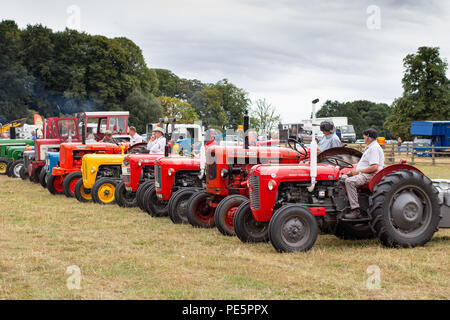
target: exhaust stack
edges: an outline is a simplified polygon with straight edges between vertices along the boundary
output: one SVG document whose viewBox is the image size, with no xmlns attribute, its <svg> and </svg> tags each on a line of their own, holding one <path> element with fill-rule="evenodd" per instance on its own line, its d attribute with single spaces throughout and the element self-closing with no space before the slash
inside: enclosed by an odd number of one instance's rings
<svg viewBox="0 0 450 320">
<path fill-rule="evenodd" d="M 310 147 L 310 166 L 311 186 L 307 188 L 309 192 L 313 192 L 315 187 L 317 174 L 317 143 L 315 135 L 315 130 L 313 129 L 312 135 L 312 139 Z M 316 106 L 320 99 L 316 99 L 312 101 L 312 126 L 314 126 L 314 122 L 316 118 L 315 114 Z"/>
</svg>

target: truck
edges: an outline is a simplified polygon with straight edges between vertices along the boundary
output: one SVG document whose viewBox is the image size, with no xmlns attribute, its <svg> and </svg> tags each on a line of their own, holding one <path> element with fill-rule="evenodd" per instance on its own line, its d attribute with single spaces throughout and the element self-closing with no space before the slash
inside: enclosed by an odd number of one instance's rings
<svg viewBox="0 0 450 320">
<path fill-rule="evenodd" d="M 419 155 L 426 155 L 431 156 L 431 150 L 429 147 L 435 146 L 435 151 L 442 152 L 446 152 L 450 151 L 450 121 L 413 121 L 411 124 L 411 129 L 410 131 L 412 135 L 416 136 L 414 140 L 414 146 L 416 153 L 419 153 Z"/>
</svg>

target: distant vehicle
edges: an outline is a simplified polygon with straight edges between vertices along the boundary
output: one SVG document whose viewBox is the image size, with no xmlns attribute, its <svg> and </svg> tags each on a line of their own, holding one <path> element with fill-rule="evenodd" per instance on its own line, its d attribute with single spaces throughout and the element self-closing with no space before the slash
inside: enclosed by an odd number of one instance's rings
<svg viewBox="0 0 450 320">
<path fill-rule="evenodd" d="M 398 141 L 396 140 L 386 140 L 385 143 L 388 144 L 398 144 Z"/>
<path fill-rule="evenodd" d="M 357 144 L 364 144 L 365 143 L 364 139 L 358 139 L 354 142 Z"/>
<path fill-rule="evenodd" d="M 343 142 L 354 143 L 356 140 L 356 134 L 353 125 L 343 125 L 341 126 L 337 126 L 337 129 L 339 129 L 341 134 L 341 141 Z"/>
</svg>

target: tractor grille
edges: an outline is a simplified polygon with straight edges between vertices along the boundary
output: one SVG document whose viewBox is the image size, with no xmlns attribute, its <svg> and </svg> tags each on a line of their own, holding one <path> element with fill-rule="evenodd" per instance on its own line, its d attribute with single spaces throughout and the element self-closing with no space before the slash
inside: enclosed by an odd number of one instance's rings
<svg viewBox="0 0 450 320">
<path fill-rule="evenodd" d="M 156 189 L 160 190 L 161 188 L 161 169 L 160 165 L 157 165 L 156 163 L 155 168 L 155 185 Z"/>
<path fill-rule="evenodd" d="M 213 163 L 208 165 L 207 168 L 207 176 L 208 180 L 215 180 L 217 176 L 217 166 L 215 162 Z"/>
<path fill-rule="evenodd" d="M 249 183 L 252 187 L 252 191 L 250 194 L 250 198 L 251 208 L 254 209 L 260 209 L 260 194 L 259 177 L 255 175 L 251 175 L 249 179 Z"/>
</svg>

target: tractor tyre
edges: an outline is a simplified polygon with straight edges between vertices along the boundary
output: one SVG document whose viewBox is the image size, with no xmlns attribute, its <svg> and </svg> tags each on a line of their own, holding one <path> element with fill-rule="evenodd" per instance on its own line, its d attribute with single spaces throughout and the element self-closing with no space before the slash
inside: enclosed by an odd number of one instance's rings
<svg viewBox="0 0 450 320">
<path fill-rule="evenodd" d="M 44 170 L 45 169 L 41 166 L 34 169 L 31 175 L 29 175 L 30 181 L 34 183 L 39 183 L 40 181 L 40 175 L 42 170 Z"/>
<path fill-rule="evenodd" d="M 76 199 L 80 202 L 91 202 L 92 200 L 91 189 L 85 189 L 83 183 L 83 179 L 79 179 L 76 183 L 74 189 L 74 194 Z"/>
<path fill-rule="evenodd" d="M 154 182 L 152 181 L 145 181 L 144 183 L 140 184 L 136 192 L 136 195 L 137 203 L 139 207 L 142 211 L 145 211 L 143 199 L 146 191 L 150 186 L 154 185 Z"/>
<path fill-rule="evenodd" d="M 0 157 L 0 175 L 6 175 L 7 173 L 7 169 L 9 161 L 6 158 Z"/>
<path fill-rule="evenodd" d="M 189 222 L 187 216 L 187 212 L 190 199 L 193 194 L 197 192 L 197 189 L 187 188 L 189 189 L 183 189 L 179 190 L 173 194 L 169 201 L 168 206 L 168 213 L 171 220 L 174 224 L 188 224 Z"/>
<path fill-rule="evenodd" d="M 10 177 L 13 178 L 20 178 L 20 171 L 24 164 L 23 160 L 17 160 L 19 161 L 15 161 L 10 164 L 10 168 L 9 169 L 10 173 Z"/>
<path fill-rule="evenodd" d="M 135 207 L 137 206 L 137 202 L 136 193 L 128 192 L 125 188 L 125 184 L 122 180 L 116 187 L 115 194 L 116 203 L 121 207 Z"/>
<path fill-rule="evenodd" d="M 9 177 L 11 177 L 11 166 L 14 161 L 9 162 L 7 164 L 6 171 L 6 175 Z"/>
<path fill-rule="evenodd" d="M 19 173 L 21 179 L 23 180 L 27 180 L 28 176 L 29 177 L 26 171 L 25 170 L 25 166 L 22 166 Z"/>
<path fill-rule="evenodd" d="M 168 214 L 168 201 L 162 201 L 158 200 L 156 193 L 155 185 L 151 185 L 146 191 L 143 197 L 143 201 L 145 210 L 147 213 L 153 217 L 160 217 L 167 216 Z"/>
<path fill-rule="evenodd" d="M 271 243 L 278 252 L 305 252 L 311 249 L 316 241 L 319 230 L 316 218 L 314 216 L 306 207 L 294 204 L 292 205 L 286 205 L 277 210 L 272 217 L 269 224 L 269 238 Z"/>
<path fill-rule="evenodd" d="M 48 177 L 48 173 L 46 169 L 44 168 L 43 167 L 39 175 L 39 181 L 40 185 L 44 188 L 46 188 L 47 184 Z"/>
<path fill-rule="evenodd" d="M 226 236 L 235 236 L 233 221 L 234 217 L 239 206 L 244 202 L 248 200 L 248 198 L 244 196 L 240 195 L 232 195 L 224 198 L 218 205 L 215 211 L 215 217 L 214 219 L 216 226 L 221 233 Z"/>
<path fill-rule="evenodd" d="M 233 219 L 233 224 L 235 233 L 238 238 L 243 242 L 251 242 L 255 243 L 260 242 L 265 242 L 269 241 L 269 235 L 268 231 L 269 223 L 267 222 L 257 222 L 253 217 L 250 206 L 250 201 L 246 200 L 237 209 Z"/>
<path fill-rule="evenodd" d="M 66 176 L 64 180 L 63 185 L 63 190 L 66 197 L 71 198 L 75 197 L 74 190 L 75 192 L 75 184 L 76 184 L 78 180 L 82 179 L 82 173 L 80 172 L 73 172 Z"/>
<path fill-rule="evenodd" d="M 336 227 L 334 231 L 334 235 L 339 238 L 345 240 L 361 240 L 372 239 L 376 237 L 370 225 L 368 224 L 359 224 L 355 225 L 347 223 L 339 222 Z"/>
<path fill-rule="evenodd" d="M 48 177 L 47 184 L 47 188 L 51 194 L 55 195 L 59 194 L 63 194 L 63 186 L 64 176 L 60 175 L 56 176 L 49 174 Z"/>
<path fill-rule="evenodd" d="M 410 247 L 423 246 L 432 239 L 434 233 L 438 231 L 438 226 L 441 218 L 440 203 L 438 196 L 438 191 L 433 185 L 431 180 L 427 177 L 419 172 L 412 170 L 399 170 L 383 177 L 381 181 L 376 185 L 370 200 L 371 209 L 369 215 L 371 218 L 371 225 L 382 244 L 387 247 L 406 248 Z"/>
<path fill-rule="evenodd" d="M 215 208 L 210 206 L 209 203 L 211 195 L 203 191 L 199 191 L 192 195 L 189 201 L 187 215 L 188 221 L 193 227 L 206 228 L 213 228 L 215 225 L 214 218 Z"/>
<path fill-rule="evenodd" d="M 115 189 L 118 183 L 117 180 L 108 178 L 99 178 L 94 184 L 91 191 L 92 198 L 94 203 L 105 205 L 110 205 L 116 203 L 114 193 L 115 195 Z"/>
</svg>

